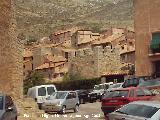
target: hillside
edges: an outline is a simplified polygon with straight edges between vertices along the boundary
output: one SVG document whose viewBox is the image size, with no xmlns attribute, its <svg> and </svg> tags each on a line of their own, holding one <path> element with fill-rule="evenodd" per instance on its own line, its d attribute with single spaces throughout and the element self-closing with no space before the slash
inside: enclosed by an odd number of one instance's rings
<svg viewBox="0 0 160 120">
<path fill-rule="evenodd" d="M 19 33 L 23 33 L 27 38 L 32 37 L 36 38 L 34 39 L 39 39 L 40 37 L 47 36 L 52 32 L 56 30 L 57 29 L 63 29 L 77 25 L 89 27 L 93 27 L 97 26 L 101 29 L 109 25 L 122 26 L 132 26 L 133 8 L 133 0 L 17 0 L 16 3 L 16 18 L 17 20 Z"/>
</svg>

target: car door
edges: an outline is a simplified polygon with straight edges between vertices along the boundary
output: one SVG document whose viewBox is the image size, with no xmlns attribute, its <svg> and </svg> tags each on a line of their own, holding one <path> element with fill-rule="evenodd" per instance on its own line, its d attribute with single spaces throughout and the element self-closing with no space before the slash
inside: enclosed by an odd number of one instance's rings
<svg viewBox="0 0 160 120">
<path fill-rule="evenodd" d="M 71 109 L 72 107 L 72 94 L 70 93 L 69 92 L 66 98 L 66 102 L 64 103 L 66 103 L 66 107 L 67 109 Z"/>
<path fill-rule="evenodd" d="M 77 97 L 76 92 L 72 92 L 70 93 L 71 95 L 71 100 L 70 98 L 71 104 L 71 108 L 74 108 L 76 104 L 77 99 L 76 101 Z"/>
</svg>

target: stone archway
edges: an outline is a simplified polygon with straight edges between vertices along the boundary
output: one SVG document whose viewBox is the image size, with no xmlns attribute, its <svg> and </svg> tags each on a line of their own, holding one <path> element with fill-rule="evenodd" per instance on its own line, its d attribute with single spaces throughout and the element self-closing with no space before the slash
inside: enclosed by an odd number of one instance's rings
<svg viewBox="0 0 160 120">
<path fill-rule="evenodd" d="M 23 45 L 22 41 L 21 41 L 17 38 L 16 27 L 16 22 L 14 12 L 14 1 L 12 0 L 1 0 L 0 5 L 0 91 L 9 94 L 15 99 L 17 99 L 22 98 L 23 94 L 23 56 L 22 58 Z"/>
</svg>

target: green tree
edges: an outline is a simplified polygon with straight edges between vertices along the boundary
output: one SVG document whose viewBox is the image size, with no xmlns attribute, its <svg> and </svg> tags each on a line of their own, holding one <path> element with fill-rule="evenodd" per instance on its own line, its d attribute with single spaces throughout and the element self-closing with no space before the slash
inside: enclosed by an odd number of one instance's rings
<svg viewBox="0 0 160 120">
<path fill-rule="evenodd" d="M 70 77 L 68 73 L 65 73 L 63 79 L 63 81 L 69 81 L 70 79 Z"/>
<path fill-rule="evenodd" d="M 135 73 L 135 65 L 131 65 L 129 68 L 129 75 L 134 75 Z"/>
<path fill-rule="evenodd" d="M 24 94 L 26 94 L 28 90 L 28 88 L 39 85 L 45 84 L 45 80 L 43 74 L 37 71 L 32 71 L 34 72 L 30 72 L 26 78 L 25 80 L 24 78 Z"/>
<path fill-rule="evenodd" d="M 28 45 L 30 45 L 38 40 L 37 39 L 35 36 L 29 36 L 27 42 Z"/>
</svg>

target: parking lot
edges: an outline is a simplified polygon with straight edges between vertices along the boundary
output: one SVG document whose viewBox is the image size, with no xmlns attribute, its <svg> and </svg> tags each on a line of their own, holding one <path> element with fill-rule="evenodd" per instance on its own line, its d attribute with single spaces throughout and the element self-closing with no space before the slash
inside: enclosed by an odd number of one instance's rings
<svg viewBox="0 0 160 120">
<path fill-rule="evenodd" d="M 44 117 L 48 118 L 50 120 L 54 120 L 52 119 L 57 120 L 88 120 L 86 119 L 91 120 L 102 120 L 104 119 L 103 114 L 101 110 L 101 102 L 94 102 L 96 103 L 91 103 L 81 104 L 79 110 L 79 112 L 78 113 L 74 113 L 73 110 L 71 110 L 67 111 L 67 113 L 63 115 L 62 115 L 55 113 L 44 114 Z"/>
</svg>

